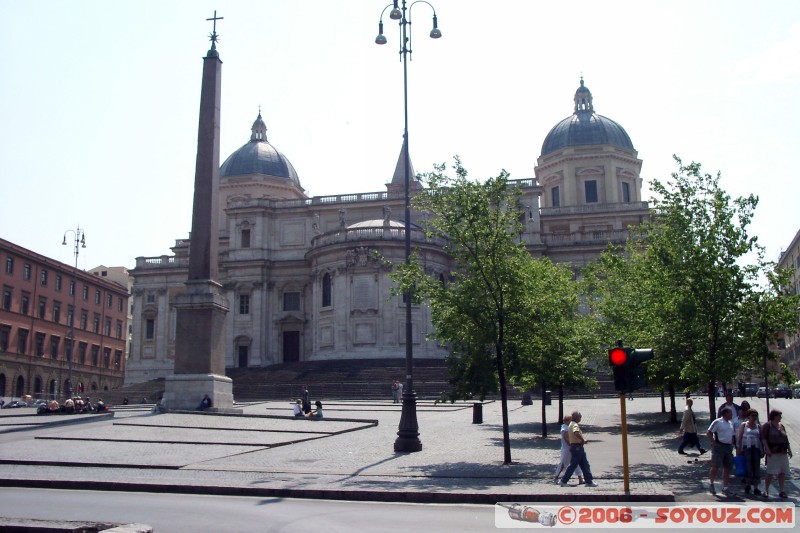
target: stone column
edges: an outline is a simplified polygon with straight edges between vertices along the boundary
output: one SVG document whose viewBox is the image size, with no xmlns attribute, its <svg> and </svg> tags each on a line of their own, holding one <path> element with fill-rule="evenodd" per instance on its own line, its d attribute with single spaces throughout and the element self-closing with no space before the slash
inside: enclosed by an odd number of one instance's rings
<svg viewBox="0 0 800 533">
<path fill-rule="evenodd" d="M 221 62 L 213 44 L 204 60 L 199 121 L 195 184 L 189 258 L 189 270 L 186 292 L 176 297 L 174 303 L 177 312 L 176 325 L 174 373 L 166 378 L 164 401 L 168 410 L 195 410 L 206 393 L 212 399 L 212 411 L 233 411 L 232 380 L 225 375 L 225 356 L 224 333 L 225 319 L 228 309 L 222 286 L 216 281 L 218 270 L 218 194 L 220 147 Z"/>
</svg>

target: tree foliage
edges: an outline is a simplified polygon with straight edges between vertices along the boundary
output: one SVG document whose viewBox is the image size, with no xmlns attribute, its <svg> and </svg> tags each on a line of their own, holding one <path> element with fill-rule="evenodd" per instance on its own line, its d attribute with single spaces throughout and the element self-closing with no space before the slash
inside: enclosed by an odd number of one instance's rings
<svg viewBox="0 0 800 533">
<path fill-rule="evenodd" d="M 577 295 L 569 270 L 554 265 L 548 260 L 535 260 L 515 237 L 522 232 L 521 219 L 520 191 L 510 185 L 506 171 L 481 183 L 469 180 L 460 160 L 455 158 L 454 177 L 447 176 L 445 165 L 436 166 L 434 171 L 422 176 L 428 188 L 414 197 L 414 209 L 428 214 L 423 223 L 428 238 L 445 240 L 444 251 L 452 258 L 454 267 L 446 284 L 424 275 L 419 253 L 415 252 L 408 266 L 402 265 L 393 273 L 398 293 L 412 288 L 416 299 L 430 305 L 436 340 L 451 347 L 447 362 L 451 376 L 449 400 L 479 398 L 500 392 L 503 421 L 504 463 L 511 463 L 507 403 L 507 383 L 531 384 L 554 378 L 554 350 L 558 349 L 573 357 L 566 361 L 578 365 L 581 358 L 562 347 L 571 334 L 569 322 L 577 311 Z M 565 374 L 572 375 L 578 372 L 570 367 L 563 370 Z"/>
</svg>

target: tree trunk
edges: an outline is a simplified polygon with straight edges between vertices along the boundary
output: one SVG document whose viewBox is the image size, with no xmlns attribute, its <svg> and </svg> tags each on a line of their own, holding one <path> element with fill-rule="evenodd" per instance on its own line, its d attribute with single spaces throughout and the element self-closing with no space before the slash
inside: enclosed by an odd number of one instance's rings
<svg viewBox="0 0 800 533">
<path fill-rule="evenodd" d="M 558 395 L 559 411 L 558 418 L 557 422 L 560 424 L 564 417 L 564 406 L 563 402 L 564 398 L 564 388 L 563 383 L 559 383 Z"/>
<path fill-rule="evenodd" d="M 670 384 L 668 388 L 670 399 L 670 417 L 669 422 L 673 423 L 677 423 L 677 417 L 675 401 L 675 389 L 673 384 Z"/>
<path fill-rule="evenodd" d="M 708 383 L 708 402 L 709 406 L 710 420 L 716 419 L 716 408 L 715 404 L 716 396 L 716 384 L 712 381 Z"/>
<path fill-rule="evenodd" d="M 508 413 L 506 380 L 505 376 L 502 352 L 499 345 L 496 348 L 496 359 L 501 397 L 501 405 L 503 432 L 504 464 L 511 464 L 510 440 L 509 433 Z"/>
<path fill-rule="evenodd" d="M 547 438 L 547 429 L 546 406 L 546 383 L 543 381 L 541 385 L 541 410 L 542 432 L 542 438 Z"/>
<path fill-rule="evenodd" d="M 662 413 L 666 413 L 665 396 L 663 388 L 660 393 L 661 403 L 661 411 Z"/>
</svg>

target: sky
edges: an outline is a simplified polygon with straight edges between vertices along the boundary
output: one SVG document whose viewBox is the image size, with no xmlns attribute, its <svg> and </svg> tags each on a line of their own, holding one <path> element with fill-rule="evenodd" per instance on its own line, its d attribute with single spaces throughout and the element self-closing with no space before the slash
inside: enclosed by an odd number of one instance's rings
<svg viewBox="0 0 800 533">
<path fill-rule="evenodd" d="M 385 0 L 292 1 L 282 0 L 116 0 L 0 0 L 0 45 L 5 50 L 0 87 L 0 237 L 64 263 L 74 264 L 71 232 L 80 227 L 87 241 L 77 260 L 82 270 L 101 265 L 135 267 L 135 258 L 167 255 L 177 239 L 187 238 L 190 230 L 202 66 L 215 9 L 222 67 L 221 160 L 247 142 L 260 106 L 270 143 L 291 161 L 308 196 L 385 191 L 402 147 L 404 101 L 398 25 L 384 13 L 385 46 L 374 44 Z M 508 170 L 513 178 L 532 178 L 545 136 L 556 123 L 573 113 L 573 97 L 581 76 L 592 93 L 595 111 L 623 125 L 643 161 L 644 198 L 652 178 L 664 182 L 677 168 L 672 156 L 702 163 L 705 172 L 722 174 L 721 185 L 733 197 L 755 194 L 760 200 L 750 231 L 766 249 L 766 259 L 776 261 L 800 228 L 800 181 L 794 174 L 799 143 L 800 1 L 778 0 L 758 4 L 736 0 L 613 1 L 433 0 L 443 38 L 429 39 L 433 11 L 423 1 L 412 6 L 411 60 L 408 66 L 409 147 L 414 168 L 419 173 L 459 155 L 473 179 L 484 179 Z"/>
</svg>

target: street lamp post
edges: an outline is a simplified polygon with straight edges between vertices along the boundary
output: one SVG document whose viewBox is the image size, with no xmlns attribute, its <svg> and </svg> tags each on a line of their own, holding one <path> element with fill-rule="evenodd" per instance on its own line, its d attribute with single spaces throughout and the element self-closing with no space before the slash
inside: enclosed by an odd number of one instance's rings
<svg viewBox="0 0 800 533">
<path fill-rule="evenodd" d="M 410 200 L 410 167 L 408 121 L 408 80 L 407 67 L 408 55 L 412 52 L 410 39 L 411 9 L 417 3 L 427 4 L 433 11 L 433 27 L 429 35 L 435 40 L 441 37 L 435 10 L 431 4 L 424 0 L 413 1 L 407 7 L 406 0 L 399 6 L 399 1 L 395 0 L 383 9 L 379 22 L 379 33 L 375 40 L 378 45 L 386 44 L 387 40 L 383 33 L 382 15 L 391 6 L 390 19 L 399 21 L 401 36 L 400 53 L 403 64 L 404 118 L 404 198 L 405 264 L 410 265 L 411 245 Z M 402 409 L 397 438 L 394 443 L 394 450 L 398 452 L 416 452 L 423 448 L 420 440 L 416 412 L 416 395 L 413 390 L 412 309 L 412 295 L 410 290 L 404 294 L 405 300 L 405 336 L 406 382 L 402 398 Z"/>
<path fill-rule="evenodd" d="M 79 252 L 80 248 L 86 248 L 85 237 L 84 231 L 78 226 L 76 230 L 66 230 L 64 234 L 62 245 L 67 245 L 67 233 L 73 233 L 74 239 L 74 248 L 75 268 L 73 272 L 72 291 L 72 310 L 71 319 L 68 324 L 69 328 L 66 335 L 68 342 L 66 349 L 66 353 L 68 365 L 68 375 L 66 395 L 67 398 L 72 397 L 72 387 L 73 389 L 72 376 L 73 360 L 75 336 L 74 329 L 75 316 L 77 311 L 76 304 L 77 282 L 78 262 Z"/>
</svg>

